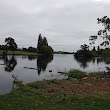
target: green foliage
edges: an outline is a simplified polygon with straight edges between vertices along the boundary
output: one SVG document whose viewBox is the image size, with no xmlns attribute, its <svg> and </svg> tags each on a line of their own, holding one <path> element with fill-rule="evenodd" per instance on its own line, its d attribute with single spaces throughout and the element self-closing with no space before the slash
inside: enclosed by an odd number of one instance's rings
<svg viewBox="0 0 110 110">
<path fill-rule="evenodd" d="M 100 50 L 96 52 L 100 55 L 102 55 L 102 53 L 104 50 L 104 49 L 100 49 Z"/>
<path fill-rule="evenodd" d="M 76 57 L 93 57 L 93 55 L 91 51 L 87 50 L 78 50 L 75 54 Z"/>
<path fill-rule="evenodd" d="M 35 89 L 39 89 L 47 87 L 49 84 L 47 83 L 49 82 L 45 80 L 43 81 L 38 81 L 33 83 L 29 83 L 27 86 Z"/>
<path fill-rule="evenodd" d="M 81 49 L 84 50 L 89 50 L 89 46 L 86 44 L 82 45 L 81 44 Z"/>
<path fill-rule="evenodd" d="M 45 46 L 48 46 L 48 43 L 46 38 L 45 36 L 42 40 L 42 44 Z"/>
<path fill-rule="evenodd" d="M 99 45 L 97 48 L 97 51 L 101 50 L 100 49 Z"/>
<path fill-rule="evenodd" d="M 86 73 L 76 69 L 72 69 L 74 70 L 70 70 L 67 74 L 68 77 L 73 78 L 81 79 L 85 77 L 86 75 Z"/>
<path fill-rule="evenodd" d="M 96 51 L 95 46 L 93 47 L 93 51 Z"/>
<path fill-rule="evenodd" d="M 100 56 L 97 51 L 91 51 L 92 56 L 95 57 L 100 57 Z"/>
<path fill-rule="evenodd" d="M 51 56 L 53 54 L 53 50 L 52 47 L 48 46 L 43 46 L 42 49 L 41 53 L 45 55 L 46 56 Z"/>
<path fill-rule="evenodd" d="M 98 77 L 102 74 L 97 72 L 96 72 L 93 72 L 89 73 L 89 76 L 92 77 Z"/>
<path fill-rule="evenodd" d="M 37 52 L 37 49 L 33 47 L 30 46 L 27 50 L 30 52 Z"/>
<path fill-rule="evenodd" d="M 42 54 L 46 56 L 49 56 L 53 54 L 53 50 L 51 46 L 48 46 L 48 42 L 45 36 L 43 39 L 40 33 L 39 35 L 37 47 L 37 52 L 38 54 Z"/>
<path fill-rule="evenodd" d="M 17 45 L 14 39 L 10 37 L 9 37 L 5 39 L 6 45 L 6 49 L 11 50 L 13 51 L 17 49 Z"/>
<path fill-rule="evenodd" d="M 106 16 L 102 17 L 104 18 L 97 18 L 98 22 L 99 25 L 101 23 L 104 28 L 104 29 L 99 30 L 97 36 L 96 35 L 94 36 L 90 36 L 89 40 L 92 42 L 89 44 L 94 44 L 95 42 L 98 38 L 99 37 L 101 37 L 103 40 L 103 42 L 99 45 L 104 46 L 109 45 L 110 43 L 110 34 L 109 36 L 110 28 L 110 18 Z"/>
<path fill-rule="evenodd" d="M 42 38 L 41 34 L 39 34 L 37 47 L 37 53 L 41 53 L 42 43 Z"/>
<path fill-rule="evenodd" d="M 110 57 L 110 49 L 105 49 L 103 50 L 101 55 L 103 56 L 101 57 L 106 57 L 104 58 L 109 57 Z"/>
<path fill-rule="evenodd" d="M 103 57 L 101 58 L 106 58 L 110 57 L 110 48 L 106 48 L 104 49 L 99 49 L 97 52 L 98 56 Z"/>
</svg>

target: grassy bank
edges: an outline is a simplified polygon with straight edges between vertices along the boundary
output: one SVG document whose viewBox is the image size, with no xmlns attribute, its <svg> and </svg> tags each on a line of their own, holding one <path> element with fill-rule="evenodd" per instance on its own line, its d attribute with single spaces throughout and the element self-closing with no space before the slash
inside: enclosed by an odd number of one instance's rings
<svg viewBox="0 0 110 110">
<path fill-rule="evenodd" d="M 36 55 L 36 53 L 31 52 L 19 51 L 14 51 L 14 56 L 15 55 Z M 13 53 L 12 51 L 8 51 L 7 53 L 8 55 L 12 55 Z M 0 55 L 3 55 L 3 50 L 0 50 Z"/>
<path fill-rule="evenodd" d="M 54 93 L 50 95 L 45 95 L 40 93 L 36 93 L 27 89 L 22 89 L 20 90 L 14 91 L 14 92 L 8 95 L 2 96 L 0 96 L 0 109 L 3 110 L 109 110 L 110 108 L 110 98 L 107 97 L 109 96 L 101 95 L 97 95 L 99 96 L 94 95 L 88 96 L 78 95 L 74 95 L 59 93 Z"/>
<path fill-rule="evenodd" d="M 72 79 L 62 80 L 52 80 L 48 81 L 44 80 L 45 81 L 39 81 L 25 85 L 20 84 L 20 88 L 14 90 L 10 93 L 6 95 L 0 95 L 0 109 L 3 110 L 109 110 L 110 108 L 110 85 L 110 81 L 108 80 L 96 79 L 92 77 L 93 78 L 91 78 L 84 80 L 78 80 L 76 81 Z"/>
</svg>

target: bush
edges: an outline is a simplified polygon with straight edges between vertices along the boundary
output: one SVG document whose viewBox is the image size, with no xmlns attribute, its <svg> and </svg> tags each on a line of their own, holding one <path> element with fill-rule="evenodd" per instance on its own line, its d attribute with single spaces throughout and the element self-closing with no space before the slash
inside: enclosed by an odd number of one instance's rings
<svg viewBox="0 0 110 110">
<path fill-rule="evenodd" d="M 73 69 L 74 70 L 70 70 L 67 74 L 69 78 L 74 78 L 81 79 L 85 77 L 86 75 L 86 73 L 79 70 Z"/>
</svg>

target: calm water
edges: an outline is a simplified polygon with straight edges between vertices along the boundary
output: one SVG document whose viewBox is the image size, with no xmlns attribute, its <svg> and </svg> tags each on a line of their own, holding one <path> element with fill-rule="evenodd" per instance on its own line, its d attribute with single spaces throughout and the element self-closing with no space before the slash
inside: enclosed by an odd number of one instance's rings
<svg viewBox="0 0 110 110">
<path fill-rule="evenodd" d="M 4 94 L 8 93 L 13 89 L 15 88 L 15 85 L 13 84 L 14 78 L 15 77 L 20 80 L 22 80 L 24 84 L 31 82 L 37 81 L 38 80 L 42 80 L 47 79 L 45 80 L 54 79 L 59 79 L 66 78 L 65 76 L 58 73 L 60 70 L 60 72 L 67 71 L 71 69 L 79 69 L 83 71 L 92 72 L 97 71 L 105 71 L 108 66 L 109 62 L 107 61 L 105 61 L 99 58 L 87 59 L 86 60 L 81 58 L 79 59 L 75 59 L 73 55 L 54 55 L 54 56 L 50 58 L 46 58 L 38 57 L 40 58 L 35 57 L 23 56 L 17 56 L 11 57 L 13 56 L 7 56 L 9 57 L 2 59 L 4 58 L 0 57 L 0 94 Z M 10 65 L 10 67 L 9 67 L 5 65 Z M 49 70 L 52 70 L 52 72 L 49 72 Z M 27 69 L 29 68 L 34 68 L 32 69 Z M 39 68 L 38 69 L 38 70 L 35 69 Z M 25 67 L 27 68 L 24 68 Z"/>
</svg>

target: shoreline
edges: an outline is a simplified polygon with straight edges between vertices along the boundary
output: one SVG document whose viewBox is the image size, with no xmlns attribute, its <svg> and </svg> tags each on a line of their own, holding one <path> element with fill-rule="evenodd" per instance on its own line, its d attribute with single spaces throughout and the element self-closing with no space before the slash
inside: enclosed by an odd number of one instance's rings
<svg viewBox="0 0 110 110">
<path fill-rule="evenodd" d="M 48 80 L 33 82 L 35 83 L 31 83 L 24 85 L 21 84 L 16 82 L 17 85 L 19 85 L 19 88 L 15 89 L 10 93 L 5 95 L 0 95 L 0 108 L 2 108 L 2 110 L 25 110 L 37 109 L 38 110 L 57 110 L 55 109 L 64 110 L 78 110 L 76 109 L 85 110 L 108 110 L 110 107 L 110 91 L 109 93 L 110 87 L 110 80 L 106 81 L 107 80 L 91 78 L 90 79 L 77 81 L 75 80 L 70 79 L 66 80 L 52 80 L 48 81 Z"/>
</svg>

